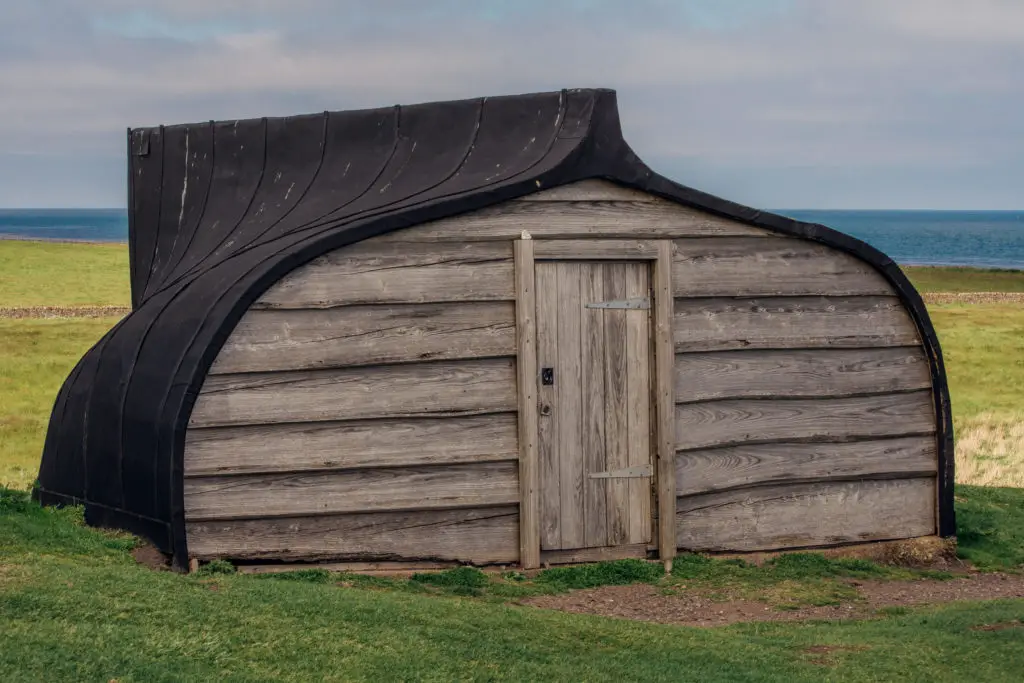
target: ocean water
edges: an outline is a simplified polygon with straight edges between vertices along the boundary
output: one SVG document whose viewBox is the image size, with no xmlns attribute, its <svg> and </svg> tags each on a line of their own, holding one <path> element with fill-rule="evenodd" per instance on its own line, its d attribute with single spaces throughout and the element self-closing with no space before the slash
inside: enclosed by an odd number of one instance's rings
<svg viewBox="0 0 1024 683">
<path fill-rule="evenodd" d="M 866 211 L 814 210 L 781 210 L 775 212 L 802 220 L 822 224 L 860 239 L 882 251 L 899 264 L 910 265 L 958 265 L 979 267 L 1024 269 L 1024 211 Z"/>
<path fill-rule="evenodd" d="M 128 241 L 128 225 L 127 212 L 123 209 L 0 209 L 0 237 L 10 237 L 40 239 L 96 241 L 107 242 Z"/>
<path fill-rule="evenodd" d="M 1024 211 L 898 211 L 785 209 L 774 212 L 802 220 L 820 223 L 863 240 L 887 254 L 898 263 L 908 265 L 960 265 L 980 267 L 1024 269 Z M 127 241 L 127 215 L 123 209 L 76 210 L 0 209 L 0 236 L 41 239 L 100 241 Z"/>
</svg>

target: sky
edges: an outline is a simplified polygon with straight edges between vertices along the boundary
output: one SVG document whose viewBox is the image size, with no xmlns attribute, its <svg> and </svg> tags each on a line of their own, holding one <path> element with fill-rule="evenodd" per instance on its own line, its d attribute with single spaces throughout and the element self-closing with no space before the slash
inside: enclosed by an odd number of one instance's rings
<svg viewBox="0 0 1024 683">
<path fill-rule="evenodd" d="M 1024 209 L 1024 0 L 1010 0 L 464 0 L 0 0 L 0 207 L 124 207 L 127 127 L 294 114 L 582 87 L 617 89 L 624 135 L 649 166 L 678 182 L 758 208 L 939 209 Z"/>
</svg>

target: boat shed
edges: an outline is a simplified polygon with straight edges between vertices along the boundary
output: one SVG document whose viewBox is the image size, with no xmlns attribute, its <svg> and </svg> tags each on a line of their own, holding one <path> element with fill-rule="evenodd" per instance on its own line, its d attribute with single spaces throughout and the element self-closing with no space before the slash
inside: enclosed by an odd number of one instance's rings
<svg viewBox="0 0 1024 683">
<path fill-rule="evenodd" d="M 447 563 L 523 566 L 633 557 L 671 559 L 677 552 L 782 550 L 954 534 L 952 428 L 941 351 L 922 299 L 893 261 L 869 245 L 834 230 L 741 206 L 675 183 L 651 171 L 624 142 L 613 90 L 567 90 L 377 109 L 134 129 L 128 133 L 132 310 L 80 360 L 56 397 L 35 495 L 45 504 L 84 504 L 88 523 L 140 533 L 185 568 L 191 560 L 229 559 L 236 562 Z"/>
</svg>

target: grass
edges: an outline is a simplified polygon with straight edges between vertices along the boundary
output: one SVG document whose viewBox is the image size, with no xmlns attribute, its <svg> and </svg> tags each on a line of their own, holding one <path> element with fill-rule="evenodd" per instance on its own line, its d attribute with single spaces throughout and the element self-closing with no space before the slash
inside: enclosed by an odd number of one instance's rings
<svg viewBox="0 0 1024 683">
<path fill-rule="evenodd" d="M 20 488 L 26 488 L 36 476 L 46 430 L 56 393 L 79 358 L 116 322 L 116 318 L 48 319 L 0 319 L 0 484 Z"/>
<path fill-rule="evenodd" d="M 987 486 L 1007 486 L 1024 488 L 1024 306 L 1010 304 L 936 304 L 929 308 L 942 346 L 953 407 L 957 457 L 957 479 L 959 483 Z"/>
<path fill-rule="evenodd" d="M 69 306 L 130 306 L 128 251 L 125 244 L 82 244 L 0 239 L 0 307 Z"/>
<path fill-rule="evenodd" d="M 902 267 L 904 272 L 918 290 L 922 292 L 1024 292 L 1024 270 L 985 269 L 962 267 Z"/>
<path fill-rule="evenodd" d="M 316 570 L 290 576 L 236 575 L 223 565 L 192 575 L 150 571 L 130 558 L 131 537 L 83 527 L 79 509 L 41 509 L 20 492 L 0 491 L 0 640 L 0 679 L 41 681 L 306 680 L 476 680 L 499 681 L 540 680 L 863 681 L 884 680 L 931 681 L 959 680 L 1016 681 L 1024 665 L 1024 632 L 1020 629 L 983 630 L 987 624 L 1011 624 L 1024 614 L 1024 601 L 1010 600 L 891 611 L 869 621 L 741 624 L 717 629 L 693 629 L 544 611 L 453 594 L 459 586 L 483 587 L 482 580 L 523 583 L 510 576 L 491 579 L 474 570 L 459 570 L 401 583 L 365 577 L 366 583 Z M 681 557 L 671 581 L 690 583 L 732 571 L 750 581 L 796 581 L 848 575 L 875 576 L 890 570 L 863 562 L 794 554 L 762 569 L 690 556 Z M 637 563 L 602 563 L 599 570 L 553 572 L 563 586 L 637 577 Z M 444 594 L 427 594 L 424 584 Z"/>
<path fill-rule="evenodd" d="M 956 501 L 959 555 L 983 569 L 1024 568 L 1024 489 L 958 485 L 956 489 Z"/>
</svg>

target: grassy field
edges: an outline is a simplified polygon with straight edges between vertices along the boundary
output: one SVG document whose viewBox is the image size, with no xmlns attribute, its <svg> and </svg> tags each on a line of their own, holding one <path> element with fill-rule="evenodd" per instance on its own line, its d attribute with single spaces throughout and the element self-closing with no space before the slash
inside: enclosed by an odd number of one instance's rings
<svg viewBox="0 0 1024 683">
<path fill-rule="evenodd" d="M 688 556 L 678 559 L 672 577 L 663 578 L 655 565 L 621 563 L 584 570 L 552 570 L 528 582 L 514 576 L 489 578 L 471 570 L 408 581 L 362 578 L 315 571 L 279 578 L 219 573 L 217 564 L 189 577 L 140 567 L 128 553 L 136 543 L 130 536 L 84 528 L 79 509 L 45 510 L 29 502 L 24 491 L 34 478 L 53 396 L 79 356 L 116 322 L 116 318 L 0 319 L 0 483 L 0 537 L 0 676 L 3 680 L 136 681 L 191 680 L 616 680 L 787 681 L 961 680 L 1018 681 L 1024 666 L 1024 600 L 1003 600 L 877 612 L 874 619 L 845 622 L 750 623 L 710 629 L 658 625 L 518 607 L 507 603 L 519 597 L 607 583 L 652 582 L 667 591 L 707 587 L 765 601 L 769 609 L 850 599 L 849 579 L 908 577 L 920 572 L 796 555 L 761 568 Z M 988 570 L 1024 567 L 1024 305 L 994 303 L 930 305 L 946 358 L 955 417 L 958 453 L 958 533 L 961 556 Z M 38 249 L 0 240 L 0 307 L 126 305 L 127 269 L 123 247 L 42 244 Z M 924 291 L 1024 291 L 1024 274 L 907 271 Z M 8 265 L 22 270 L 18 278 L 9 277 Z M 43 261 L 40 272 L 22 264 Z"/>
<path fill-rule="evenodd" d="M 38 242 L 0 239 L 0 308 L 46 306 L 130 306 L 129 266 L 127 246 L 120 244 L 86 244 Z"/>
<path fill-rule="evenodd" d="M 981 269 L 965 267 L 903 267 L 903 271 L 919 291 L 924 292 L 1024 292 L 1024 272 L 1015 270 Z"/>
<path fill-rule="evenodd" d="M 0 319 L 0 485 L 26 488 L 36 477 L 45 432 L 56 393 L 78 359 L 117 321 L 113 318 L 54 319 Z"/>
<path fill-rule="evenodd" d="M 684 628 L 524 608 L 459 593 L 477 585 L 472 569 L 439 587 L 423 581 L 398 583 L 315 572 L 277 578 L 205 572 L 189 576 L 152 571 L 134 563 L 128 553 L 132 539 L 82 527 L 76 510 L 42 510 L 12 492 L 0 498 L 0 544 L 5 550 L 0 570 L 0 676 L 3 680 L 134 681 L 209 680 L 326 680 L 521 681 L 525 680 L 770 681 L 1016 681 L 1024 667 L 1023 630 L 1013 625 L 1024 615 L 1024 601 L 1006 600 L 879 612 L 874 619 L 858 621 L 739 624 L 717 629 Z M 702 577 L 743 573 L 746 583 L 822 581 L 836 574 L 873 576 L 876 571 L 869 563 L 792 560 L 764 570 L 691 557 L 680 559 L 677 578 L 689 584 Z M 552 591 L 593 584 L 594 575 L 569 569 L 549 579 Z M 634 576 L 619 574 L 621 580 L 652 581 L 655 576 L 633 566 Z"/>
</svg>

